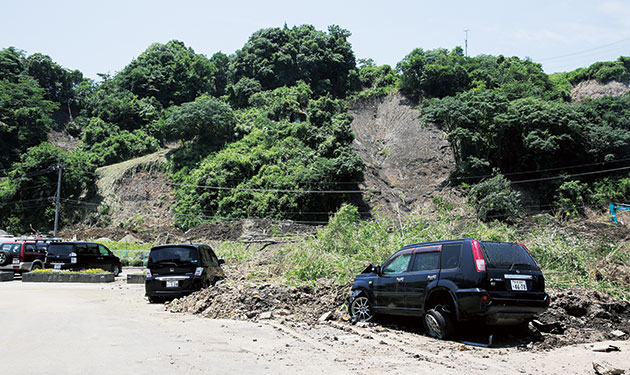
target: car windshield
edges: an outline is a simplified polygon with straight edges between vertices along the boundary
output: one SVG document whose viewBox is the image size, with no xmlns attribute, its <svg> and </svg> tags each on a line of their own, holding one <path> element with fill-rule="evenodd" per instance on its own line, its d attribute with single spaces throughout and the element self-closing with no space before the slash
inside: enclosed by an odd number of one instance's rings
<svg viewBox="0 0 630 375">
<path fill-rule="evenodd" d="M 197 249 L 192 247 L 164 247 L 162 248 L 152 249 L 149 256 L 149 263 L 174 263 L 178 264 L 187 263 L 199 263 L 199 255 Z"/>
<path fill-rule="evenodd" d="M 13 254 L 19 254 L 21 248 L 21 244 L 17 243 L 13 244 L 8 243 L 2 245 L 2 250 L 11 252 Z"/>
<path fill-rule="evenodd" d="M 516 244 L 492 242 L 483 242 L 484 255 L 485 255 L 490 267 L 499 268 L 504 268 L 508 269 L 512 268 L 537 269 L 537 266 L 534 260 L 523 246 Z"/>
<path fill-rule="evenodd" d="M 51 255 L 68 255 L 73 252 L 74 252 L 74 246 L 71 244 L 51 244 L 48 249 L 48 254 Z"/>
</svg>

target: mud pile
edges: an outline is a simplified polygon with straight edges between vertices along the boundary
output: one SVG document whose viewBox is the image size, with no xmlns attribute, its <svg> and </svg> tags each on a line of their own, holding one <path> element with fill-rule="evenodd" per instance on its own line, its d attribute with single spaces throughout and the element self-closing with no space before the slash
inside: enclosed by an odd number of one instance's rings
<svg viewBox="0 0 630 375">
<path fill-rule="evenodd" d="M 570 291 L 551 291 L 552 301 L 549 309 L 535 320 L 543 324 L 537 328 L 544 333 L 543 340 L 536 347 L 542 349 L 552 348 L 574 344 L 615 339 L 630 340 L 630 301 L 616 301 L 595 291 L 588 292 Z M 614 330 L 626 333 L 622 336 L 613 335 Z"/>
<path fill-rule="evenodd" d="M 349 286 L 342 286 L 320 283 L 315 286 L 294 287 L 264 283 L 259 284 L 236 281 L 228 279 L 212 287 L 204 289 L 191 295 L 177 299 L 166 305 L 167 310 L 173 312 L 199 314 L 205 317 L 241 320 L 281 319 L 315 323 L 323 314 L 331 312 L 329 319 L 340 318 L 342 314 L 340 308 L 343 304 L 349 290 Z"/>
</svg>

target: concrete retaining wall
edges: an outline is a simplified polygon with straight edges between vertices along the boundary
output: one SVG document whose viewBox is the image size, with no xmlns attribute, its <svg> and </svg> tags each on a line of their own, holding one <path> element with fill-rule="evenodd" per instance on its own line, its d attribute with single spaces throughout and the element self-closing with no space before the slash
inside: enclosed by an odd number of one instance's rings
<svg viewBox="0 0 630 375">
<path fill-rule="evenodd" d="M 14 278 L 14 273 L 12 272 L 0 272 L 0 282 L 5 281 L 12 281 Z"/>
<path fill-rule="evenodd" d="M 22 274 L 22 282 L 55 282 L 78 283 L 104 283 L 113 282 L 115 277 L 113 273 L 95 274 L 82 274 L 78 273 L 74 274 L 68 273 L 29 273 Z"/>
</svg>

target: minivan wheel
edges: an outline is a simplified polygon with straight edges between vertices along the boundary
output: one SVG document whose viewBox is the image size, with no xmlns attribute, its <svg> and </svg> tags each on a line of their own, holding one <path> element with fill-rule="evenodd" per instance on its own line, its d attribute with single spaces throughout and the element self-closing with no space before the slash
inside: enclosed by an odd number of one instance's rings
<svg viewBox="0 0 630 375">
<path fill-rule="evenodd" d="M 373 319 L 373 314 L 370 302 L 367 296 L 363 295 L 360 295 L 354 298 L 350 306 L 350 313 L 353 319 L 360 321 L 369 321 Z"/>
<path fill-rule="evenodd" d="M 111 269 L 111 272 L 115 275 L 113 276 L 118 276 L 120 273 L 120 269 L 118 265 L 113 265 Z"/>
<path fill-rule="evenodd" d="M 427 333 L 430 336 L 439 339 L 445 339 L 449 337 L 451 333 L 453 326 L 452 320 L 442 309 L 438 308 L 434 308 L 427 311 L 424 318 L 424 321 Z"/>
</svg>

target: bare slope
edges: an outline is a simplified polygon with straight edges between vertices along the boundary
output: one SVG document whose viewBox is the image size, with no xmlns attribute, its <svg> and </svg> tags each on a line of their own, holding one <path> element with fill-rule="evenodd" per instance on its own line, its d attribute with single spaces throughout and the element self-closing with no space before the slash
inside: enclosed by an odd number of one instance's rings
<svg viewBox="0 0 630 375">
<path fill-rule="evenodd" d="M 454 158 L 444 132 L 432 126 L 422 127 L 419 122 L 420 111 L 411 106 L 400 94 L 393 94 L 385 97 L 358 101 L 351 106 L 350 112 L 355 117 L 351 125 L 355 135 L 353 147 L 366 164 L 365 180 L 361 185 L 361 189 L 381 191 L 381 193 L 366 192 L 363 198 L 370 208 L 380 208 L 388 212 L 404 216 L 428 202 L 441 188 L 455 167 Z"/>
<path fill-rule="evenodd" d="M 171 149 L 165 149 L 155 153 L 120 163 L 107 166 L 97 169 L 99 177 L 97 184 L 98 188 L 98 193 L 103 199 L 102 204 L 108 207 L 109 225 L 128 227 L 141 226 L 156 227 L 171 225 L 173 218 L 171 206 L 175 199 L 172 187 L 166 184 L 168 179 L 161 166 L 166 162 L 166 155 Z"/>
<path fill-rule="evenodd" d="M 605 84 L 601 83 L 596 80 L 589 80 L 578 83 L 571 91 L 571 98 L 573 102 L 579 103 L 589 98 L 596 99 L 606 96 L 620 96 L 630 91 L 630 82 L 626 81 L 622 82 L 618 81 L 612 81 Z"/>
</svg>

